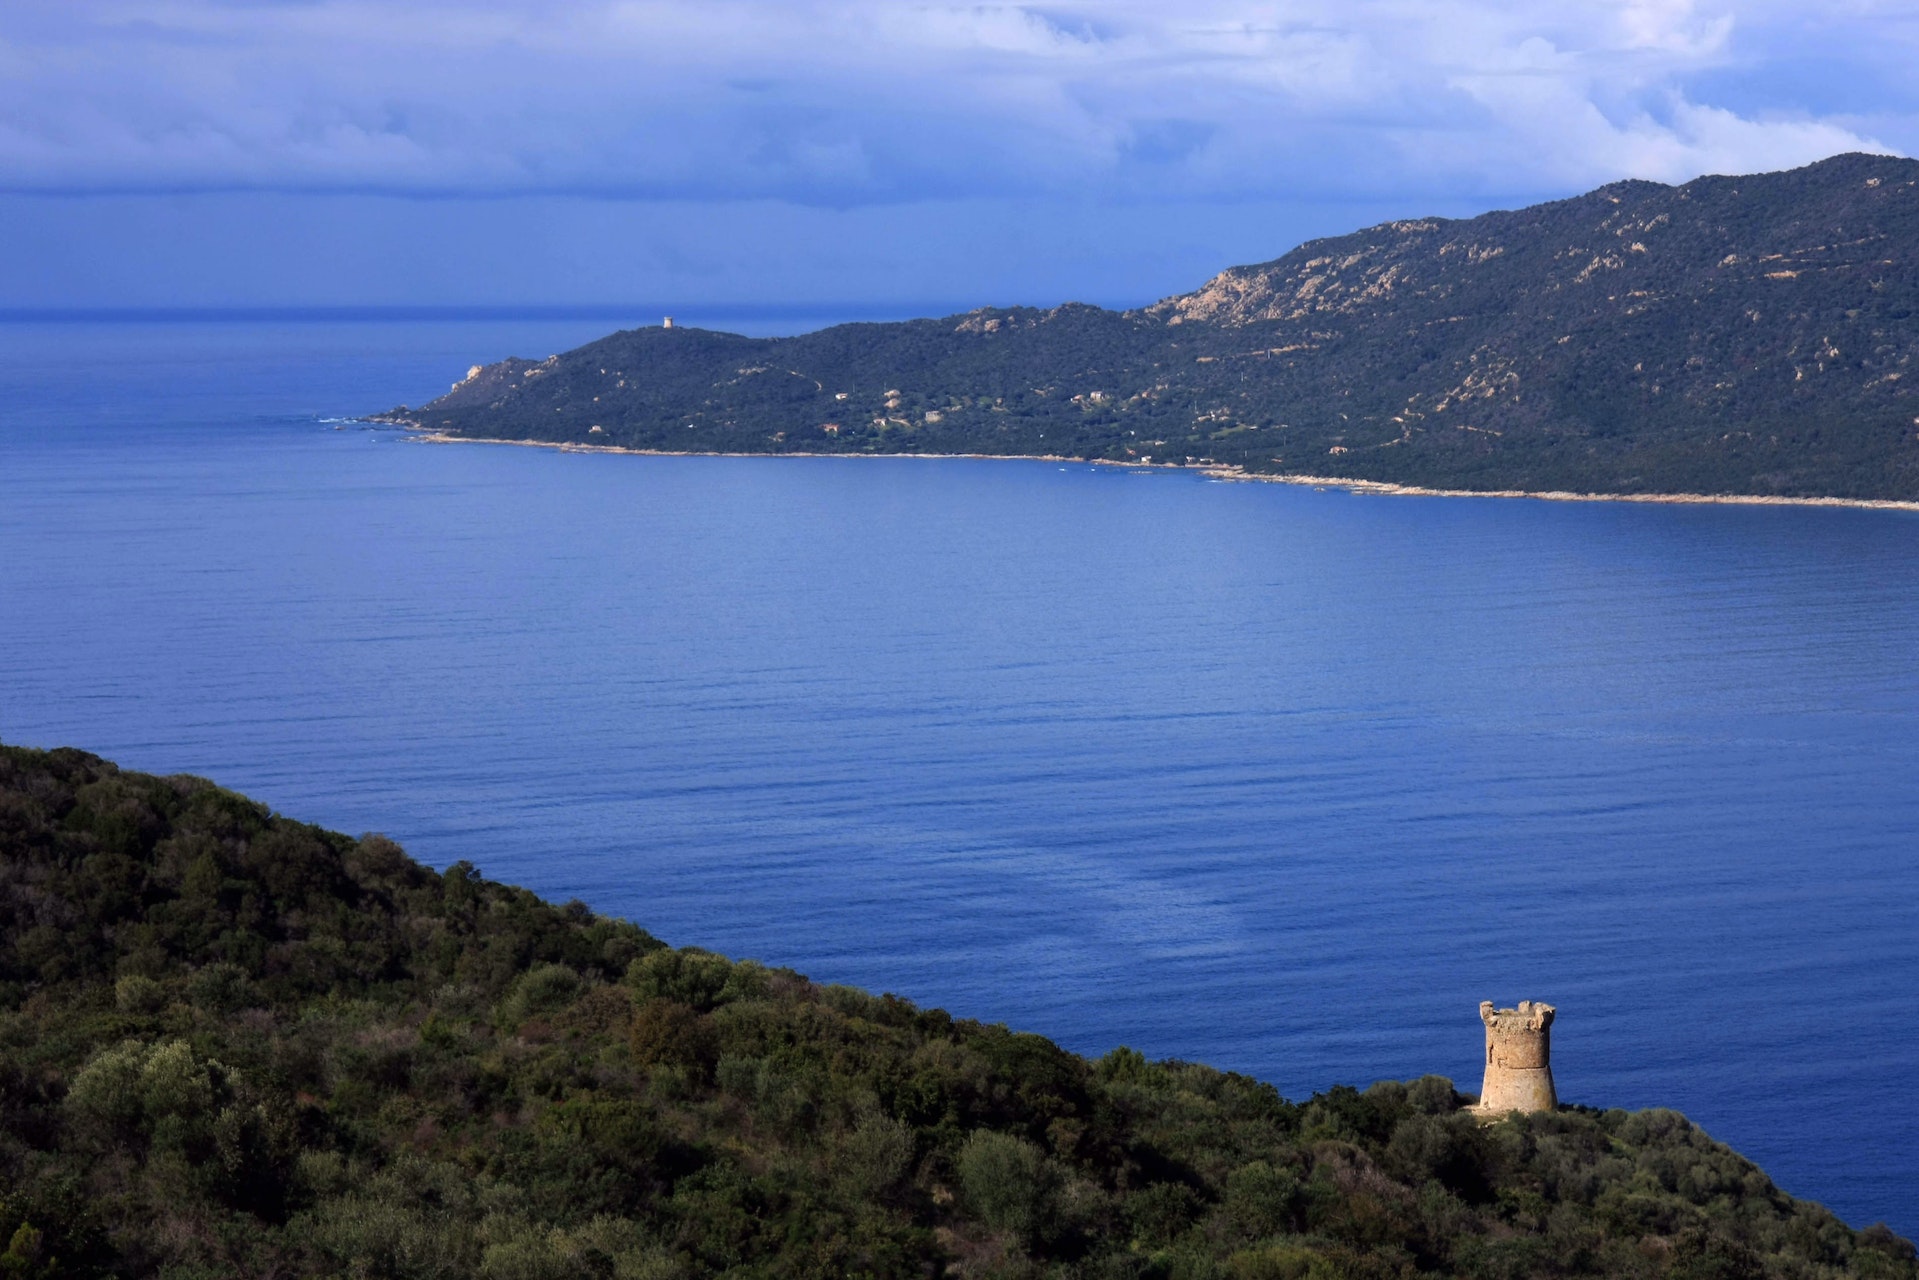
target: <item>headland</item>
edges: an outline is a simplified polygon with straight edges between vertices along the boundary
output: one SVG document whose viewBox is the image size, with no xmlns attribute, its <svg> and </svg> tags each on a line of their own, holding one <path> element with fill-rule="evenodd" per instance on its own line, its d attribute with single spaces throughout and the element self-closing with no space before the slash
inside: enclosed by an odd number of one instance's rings
<svg viewBox="0 0 1919 1280">
<path fill-rule="evenodd" d="M 1462 220 L 1406 219 L 1303 245 L 1270 262 L 1227 269 L 1196 290 L 1124 312 L 1071 303 L 1049 308 L 989 306 L 945 318 L 837 326 L 787 338 L 751 338 L 678 324 L 633 327 L 565 353 L 476 364 L 436 400 L 376 417 L 444 436 L 611 446 L 664 453 L 1006 456 L 1217 468 L 1222 475 L 1333 482 L 1370 492 L 1657 501 L 1919 503 L 1919 160 L 1849 154 L 1783 173 L 1704 177 L 1677 187 L 1624 181 L 1564 200 Z"/>
<path fill-rule="evenodd" d="M 1919 1277 L 1912 1244 L 1881 1226 L 1856 1231 L 1817 1205 L 1786 1196 L 1757 1168 L 1673 1112 L 1553 1106 L 1485 1122 L 1446 1078 L 1335 1087 L 1298 1102 L 1249 1077 L 1118 1048 L 1089 1060 L 1034 1035 L 658 940 L 636 925 L 488 880 L 464 861 L 435 872 L 378 834 L 355 838 L 296 822 L 200 778 L 129 773 L 83 751 L 0 747 L 0 1253 L 11 1275 L 157 1274 L 692 1277 L 712 1275 L 1678 1276 Z"/>
</svg>

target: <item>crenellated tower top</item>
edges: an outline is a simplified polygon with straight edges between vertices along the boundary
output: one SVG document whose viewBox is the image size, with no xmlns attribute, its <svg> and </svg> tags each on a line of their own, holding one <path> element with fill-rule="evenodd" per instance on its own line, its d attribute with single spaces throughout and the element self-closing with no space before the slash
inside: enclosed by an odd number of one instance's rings
<svg viewBox="0 0 1919 1280">
<path fill-rule="evenodd" d="M 1558 1106 L 1550 1066 L 1550 1030 L 1556 1011 L 1552 1005 L 1523 1000 L 1513 1009 L 1499 1009 L 1490 1001 L 1482 1001 L 1479 1008 L 1486 1035 L 1486 1066 L 1478 1111 L 1489 1116 L 1512 1111 L 1550 1111 Z"/>
</svg>

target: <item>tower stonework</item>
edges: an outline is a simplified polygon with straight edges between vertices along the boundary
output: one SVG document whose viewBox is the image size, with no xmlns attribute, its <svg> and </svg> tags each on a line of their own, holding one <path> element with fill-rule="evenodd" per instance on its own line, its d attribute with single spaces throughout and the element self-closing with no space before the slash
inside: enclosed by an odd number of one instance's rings
<svg viewBox="0 0 1919 1280">
<path fill-rule="evenodd" d="M 1555 1016 L 1554 1006 L 1523 1000 L 1514 1009 L 1496 1009 L 1492 1001 L 1482 1001 L 1478 1009 L 1486 1031 L 1486 1066 L 1477 1112 L 1489 1116 L 1515 1111 L 1534 1112 L 1556 1110 L 1557 1098 L 1550 1067 L 1550 1028 Z"/>
</svg>

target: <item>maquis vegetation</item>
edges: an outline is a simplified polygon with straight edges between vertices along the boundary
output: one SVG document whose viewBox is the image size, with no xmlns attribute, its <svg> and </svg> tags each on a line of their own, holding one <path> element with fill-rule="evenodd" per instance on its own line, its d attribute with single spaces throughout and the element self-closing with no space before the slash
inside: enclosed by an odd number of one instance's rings
<svg viewBox="0 0 1919 1280">
<path fill-rule="evenodd" d="M 1912 1245 L 1880 1226 L 1857 1232 L 1820 1207 L 1784 1196 L 1761 1171 L 1672 1112 L 1569 1109 L 1482 1125 L 1446 1079 L 1387 1082 L 1290 1101 L 1256 1079 L 1117 1049 L 1091 1061 L 1030 1035 L 658 940 L 634 925 L 487 880 L 465 862 L 434 872 L 379 835 L 354 838 L 295 822 L 199 778 L 137 775 L 79 751 L 0 748 L 0 1277 L 487 1277 L 493 1280 L 690 1280 L 695 1277 L 1011 1277 L 1299 1280 L 1341 1277 L 1919 1277 Z"/>
</svg>

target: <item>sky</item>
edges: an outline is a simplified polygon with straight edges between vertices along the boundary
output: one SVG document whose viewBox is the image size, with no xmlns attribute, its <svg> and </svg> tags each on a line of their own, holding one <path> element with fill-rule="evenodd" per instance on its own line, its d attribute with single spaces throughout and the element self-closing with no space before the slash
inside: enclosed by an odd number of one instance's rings
<svg viewBox="0 0 1919 1280">
<path fill-rule="evenodd" d="M 1075 0 L 1029 5 L 824 0 L 8 0 L 0 8 L 0 309 L 646 304 L 689 311 L 751 307 L 894 314 L 1010 303 L 1135 305 L 1196 286 L 1222 267 L 1274 258 L 1304 240 L 1404 216 L 1462 216 L 1564 196 L 1627 176 L 1663 181 L 1792 167 L 1843 151 L 1919 152 L 1919 3 L 1668 0 Z"/>
</svg>

